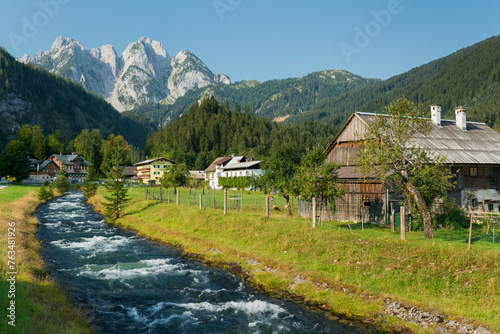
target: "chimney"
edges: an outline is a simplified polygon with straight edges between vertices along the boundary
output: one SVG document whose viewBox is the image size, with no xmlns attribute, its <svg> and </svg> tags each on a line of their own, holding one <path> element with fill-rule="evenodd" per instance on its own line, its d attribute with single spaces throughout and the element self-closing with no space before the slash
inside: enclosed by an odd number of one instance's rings
<svg viewBox="0 0 500 334">
<path fill-rule="evenodd" d="M 466 108 L 461 106 L 456 108 L 455 107 L 456 120 L 456 124 L 461 130 L 466 131 L 467 131 L 466 116 Z"/>
<path fill-rule="evenodd" d="M 441 106 L 437 105 L 431 105 L 431 119 L 434 124 L 440 127 L 441 127 Z"/>
</svg>

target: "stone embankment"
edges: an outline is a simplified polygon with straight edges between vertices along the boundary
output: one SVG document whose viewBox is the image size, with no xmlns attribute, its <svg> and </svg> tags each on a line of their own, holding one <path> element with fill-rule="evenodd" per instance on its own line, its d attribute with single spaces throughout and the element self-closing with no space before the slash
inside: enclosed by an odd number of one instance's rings
<svg viewBox="0 0 500 334">
<path fill-rule="evenodd" d="M 494 334 L 486 328 L 480 326 L 476 328 L 470 324 L 448 319 L 442 314 L 433 314 L 429 312 L 421 311 L 414 307 L 404 305 L 398 302 L 392 301 L 389 299 L 385 299 L 386 308 L 385 313 L 396 316 L 408 322 L 419 324 L 423 328 L 427 328 L 434 324 L 438 324 L 434 333 L 441 334 L 452 334 L 456 333 L 463 334 Z"/>
</svg>

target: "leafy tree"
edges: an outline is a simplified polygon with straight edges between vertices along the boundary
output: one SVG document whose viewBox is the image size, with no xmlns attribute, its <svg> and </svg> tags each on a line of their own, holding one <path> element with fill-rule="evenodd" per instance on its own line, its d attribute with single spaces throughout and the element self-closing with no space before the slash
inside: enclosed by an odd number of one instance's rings
<svg viewBox="0 0 500 334">
<path fill-rule="evenodd" d="M 294 178 L 301 161 L 300 151 L 297 147 L 285 144 L 275 146 L 272 148 L 270 157 L 265 162 L 264 174 L 261 181 L 267 188 L 279 193 L 286 201 L 286 212 L 291 215 L 290 201 L 290 197 L 294 192 L 293 186 L 295 181 Z"/>
<path fill-rule="evenodd" d="M 176 192 L 176 188 L 182 186 L 186 184 L 188 180 L 188 176 L 189 172 L 187 166 L 183 163 L 179 164 L 175 164 L 171 166 L 169 171 L 165 172 L 161 180 L 161 185 L 166 188 L 174 187 L 174 192 Z"/>
<path fill-rule="evenodd" d="M 115 136 L 114 134 L 110 134 L 107 140 L 103 143 L 102 148 L 103 161 L 100 168 L 102 172 L 107 173 L 115 166 L 122 166 L 130 164 L 130 147 L 127 141 L 121 135 Z"/>
<path fill-rule="evenodd" d="M 20 181 L 29 177 L 28 161 L 26 148 L 21 140 L 13 140 L 8 143 L 6 147 L 3 151 L 0 156 L 0 176 L 10 176 L 16 178 L 16 182 L 20 182 Z"/>
<path fill-rule="evenodd" d="M 66 147 L 66 143 L 61 131 L 56 129 L 53 133 L 48 136 L 47 142 L 49 153 L 50 154 L 54 154 L 64 152 Z"/>
<path fill-rule="evenodd" d="M 126 186 L 127 180 L 124 176 L 124 167 L 116 165 L 111 168 L 107 174 L 108 181 L 106 182 L 105 186 L 108 192 L 104 197 L 108 202 L 102 202 L 105 208 L 104 214 L 108 220 L 113 221 L 121 217 L 124 205 L 131 199 L 128 196 Z"/>
<path fill-rule="evenodd" d="M 103 160 L 102 151 L 103 140 L 99 129 L 93 129 L 90 132 L 89 129 L 83 129 L 79 135 L 74 139 L 73 144 L 76 152 L 80 154 L 95 167 L 97 172 L 99 170 Z"/>
<path fill-rule="evenodd" d="M 26 124 L 21 127 L 16 134 L 16 138 L 22 142 L 27 152 L 32 154 L 40 159 L 45 159 L 48 155 L 48 150 L 47 141 L 44 135 L 43 131 L 39 125 L 30 126 Z"/>
<path fill-rule="evenodd" d="M 357 153 L 358 169 L 365 176 L 378 173 L 376 165 L 380 168 L 379 173 L 381 181 L 394 185 L 406 194 L 407 198 L 414 203 L 422 217 L 424 225 L 424 233 L 426 238 L 433 238 L 433 228 L 429 208 L 437 197 L 444 195 L 449 186 L 452 175 L 450 168 L 444 165 L 445 157 L 433 154 L 413 144 L 412 140 L 415 136 L 428 134 L 431 129 L 430 119 L 424 118 L 420 107 L 416 107 L 413 103 L 403 97 L 391 103 L 385 110 L 387 116 L 377 116 L 373 122 L 369 124 L 366 132 L 362 135 L 366 145 Z"/>
<path fill-rule="evenodd" d="M 68 175 L 64 167 L 65 166 L 62 166 L 57 176 L 56 177 L 54 184 L 59 193 L 63 194 L 67 192 L 67 191 L 71 189 L 71 183 L 68 177 Z"/>
<path fill-rule="evenodd" d="M 326 156 L 323 150 L 319 148 L 309 151 L 303 159 L 301 164 L 296 173 L 295 187 L 294 192 L 299 195 L 304 199 L 308 200 L 314 197 L 334 202 L 337 198 L 342 198 L 344 191 L 338 183 L 338 178 L 336 170 L 339 169 L 337 165 L 331 163 L 325 162 Z"/>
</svg>

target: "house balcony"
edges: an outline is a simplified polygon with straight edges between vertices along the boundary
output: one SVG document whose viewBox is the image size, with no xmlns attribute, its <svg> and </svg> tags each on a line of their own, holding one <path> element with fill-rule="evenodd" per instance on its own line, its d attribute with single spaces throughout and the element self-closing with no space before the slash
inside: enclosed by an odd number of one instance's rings
<svg viewBox="0 0 500 334">
<path fill-rule="evenodd" d="M 136 172 L 149 171 L 150 171 L 150 168 L 140 168 L 136 170 Z"/>
<path fill-rule="evenodd" d="M 142 175 L 138 175 L 139 178 L 148 178 L 151 176 L 148 174 L 144 174 Z"/>
</svg>

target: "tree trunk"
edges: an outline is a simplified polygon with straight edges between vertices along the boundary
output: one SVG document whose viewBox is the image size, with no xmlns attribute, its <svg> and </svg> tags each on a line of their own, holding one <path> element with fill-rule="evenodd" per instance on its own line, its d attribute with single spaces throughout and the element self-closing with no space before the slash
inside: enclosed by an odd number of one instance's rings
<svg viewBox="0 0 500 334">
<path fill-rule="evenodd" d="M 429 239 L 433 239 L 433 228 L 430 214 L 426 203 L 424 199 L 417 188 L 409 182 L 407 180 L 404 184 L 405 188 L 410 192 L 414 199 L 417 205 L 419 211 L 422 216 L 424 225 L 424 234 L 425 238 Z"/>
</svg>

